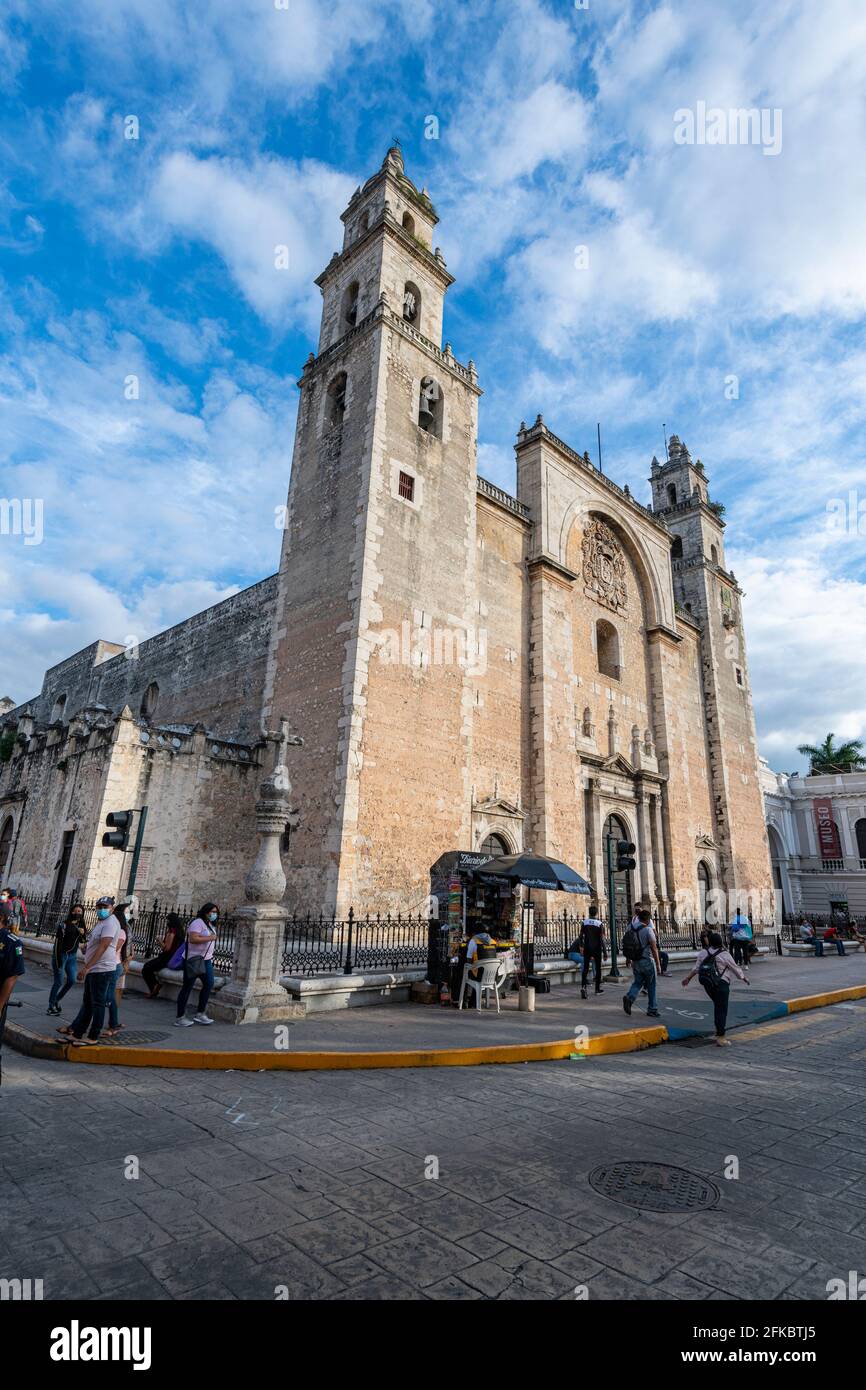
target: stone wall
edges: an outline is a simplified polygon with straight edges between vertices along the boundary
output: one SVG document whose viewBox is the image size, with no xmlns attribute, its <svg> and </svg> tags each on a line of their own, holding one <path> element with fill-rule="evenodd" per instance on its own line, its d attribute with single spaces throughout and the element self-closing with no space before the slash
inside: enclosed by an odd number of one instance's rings
<svg viewBox="0 0 866 1390">
<path fill-rule="evenodd" d="M 15 842 L 7 878 L 30 898 L 53 892 L 64 833 L 75 832 L 63 899 L 73 892 L 89 899 L 104 893 L 123 894 L 127 883 L 132 857 L 101 845 L 108 812 L 148 806 L 136 892 L 144 904 L 158 898 L 166 905 L 193 904 L 211 897 L 230 910 L 243 900 L 242 884 L 255 852 L 254 813 L 262 748 L 216 740 L 201 728 L 181 734 L 136 720 L 126 711 L 116 718 L 102 714 L 90 720 L 74 719 L 65 731 L 35 732 L 0 771 L 0 825 L 9 812 L 15 820 Z"/>
<path fill-rule="evenodd" d="M 116 715 L 126 706 L 138 715 L 148 687 L 155 683 L 160 694 L 152 717 L 163 724 L 203 723 L 212 731 L 228 738 L 255 739 L 260 731 L 261 696 L 277 585 L 274 575 L 128 650 L 116 643 L 97 642 L 47 671 L 40 694 L 3 717 L 5 723 L 14 723 L 24 708 L 30 710 L 39 726 L 51 722 L 60 696 L 66 696 L 61 718 L 67 721 L 87 706 L 102 705 Z"/>
</svg>

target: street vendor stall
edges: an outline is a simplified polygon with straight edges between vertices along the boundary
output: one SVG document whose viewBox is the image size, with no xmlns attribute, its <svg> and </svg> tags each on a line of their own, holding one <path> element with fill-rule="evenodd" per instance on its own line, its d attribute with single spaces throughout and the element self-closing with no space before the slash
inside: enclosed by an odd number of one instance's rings
<svg viewBox="0 0 866 1390">
<path fill-rule="evenodd" d="M 456 1003 L 465 964 L 468 944 L 476 933 L 485 932 L 491 937 L 492 949 L 502 956 L 509 974 L 516 975 L 519 966 L 520 924 L 520 900 L 515 886 L 505 881 L 495 882 L 484 881 L 477 875 L 480 869 L 497 861 L 493 855 L 463 851 L 449 851 L 441 856 L 431 868 L 431 896 L 438 902 L 440 939 L 431 961 L 429 978 Z"/>
<path fill-rule="evenodd" d="M 527 981 L 531 982 L 534 972 L 534 913 L 531 901 L 531 890 L 535 888 L 547 891 L 592 895 L 592 887 L 580 874 L 562 862 L 527 850 L 521 854 L 499 857 L 478 870 L 478 877 L 484 882 L 496 882 L 511 885 L 513 890 L 518 884 L 529 889 L 522 911 L 521 945 L 524 971 Z"/>
<path fill-rule="evenodd" d="M 478 932 L 490 937 L 484 953 L 501 957 L 505 973 L 505 989 L 519 981 L 524 984 L 534 971 L 532 888 L 590 895 L 593 888 L 575 871 L 561 862 L 528 851 L 519 855 L 497 856 L 453 850 L 441 856 L 431 868 L 431 896 L 438 902 L 440 939 L 435 947 L 431 944 L 428 978 L 444 993 L 455 1001 L 463 981 L 469 943 Z M 529 890 L 523 900 L 521 889 Z"/>
</svg>

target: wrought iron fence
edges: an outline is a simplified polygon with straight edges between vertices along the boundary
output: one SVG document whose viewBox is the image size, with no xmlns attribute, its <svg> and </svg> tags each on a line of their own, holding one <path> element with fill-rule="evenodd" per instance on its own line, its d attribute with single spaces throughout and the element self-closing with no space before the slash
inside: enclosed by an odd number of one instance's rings
<svg viewBox="0 0 866 1390">
<path fill-rule="evenodd" d="M 431 919 L 425 916 L 380 915 L 356 917 L 351 907 L 346 919 L 292 915 L 285 923 L 282 963 L 284 973 L 302 975 L 392 972 L 426 966 L 431 937 Z"/>
<path fill-rule="evenodd" d="M 567 955 L 570 947 L 580 935 L 583 917 L 572 914 L 561 914 L 552 918 L 535 918 L 535 960 L 560 958 Z M 730 928 L 726 925 L 705 927 L 694 920 L 679 920 L 668 913 L 652 913 L 652 923 L 660 949 L 665 951 L 696 950 L 700 948 L 700 935 L 705 929 L 719 931 L 726 945 L 730 945 Z M 759 946 L 765 946 L 772 951 L 780 952 L 780 933 L 759 923 L 754 929 L 753 940 Z M 621 945 L 623 935 L 630 923 L 632 917 L 618 915 L 615 919 L 617 941 Z M 610 940 L 610 923 L 606 914 L 602 913 L 608 941 Z"/>
<path fill-rule="evenodd" d="M 428 975 L 444 949 L 445 936 L 438 921 L 422 915 L 356 915 L 351 907 L 345 919 L 313 914 L 288 916 L 283 929 L 282 972 L 306 976 L 390 972 L 427 967 Z M 177 914 L 185 928 L 197 913 L 188 905 L 165 906 L 156 899 L 130 920 L 130 937 L 136 960 L 158 955 L 172 915 Z M 564 913 L 554 917 L 535 917 L 533 952 L 536 963 L 563 959 L 580 933 L 583 916 Z M 693 921 L 678 921 L 668 914 L 654 913 L 652 919 L 661 950 L 698 949 L 701 925 Z M 69 912 L 73 898 L 57 903 L 48 896 L 31 899 L 27 905 L 27 933 L 39 937 L 51 937 Z M 231 975 L 235 951 L 236 919 L 229 915 L 219 920 L 213 965 L 220 974 Z M 804 918 L 786 917 L 778 932 L 755 926 L 755 943 L 781 952 L 781 940 L 800 940 L 799 924 Z M 86 929 L 90 931 L 97 920 L 95 900 L 83 903 Z M 631 918 L 619 915 L 616 919 L 617 938 L 620 943 Z M 830 920 L 816 915 L 808 918 L 820 934 Z M 718 927 L 728 945 L 729 928 Z"/>
</svg>

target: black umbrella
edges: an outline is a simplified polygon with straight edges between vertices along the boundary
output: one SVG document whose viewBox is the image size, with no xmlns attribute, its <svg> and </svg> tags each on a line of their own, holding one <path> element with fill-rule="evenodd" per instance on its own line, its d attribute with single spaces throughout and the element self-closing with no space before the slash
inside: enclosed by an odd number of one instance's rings
<svg viewBox="0 0 866 1390">
<path fill-rule="evenodd" d="M 520 854 L 496 857 L 487 865 L 475 872 L 477 876 L 486 880 L 503 880 L 543 890 L 591 895 L 593 891 L 590 884 L 578 873 L 562 862 L 530 851 L 526 851 Z"/>
</svg>

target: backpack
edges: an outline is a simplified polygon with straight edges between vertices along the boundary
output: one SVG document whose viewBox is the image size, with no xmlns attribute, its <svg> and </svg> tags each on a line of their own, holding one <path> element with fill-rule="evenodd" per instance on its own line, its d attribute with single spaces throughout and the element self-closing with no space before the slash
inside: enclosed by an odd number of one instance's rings
<svg viewBox="0 0 866 1390">
<path fill-rule="evenodd" d="M 719 949 L 707 956 L 698 969 L 698 978 L 700 983 L 707 986 L 711 989 L 722 983 L 722 976 L 716 964 L 716 957 L 722 953 Z"/>
<path fill-rule="evenodd" d="M 627 962 L 633 964 L 642 958 L 644 946 L 640 938 L 640 931 L 635 929 L 630 923 L 622 938 L 622 951 Z"/>
</svg>

